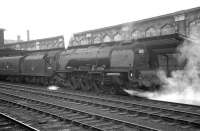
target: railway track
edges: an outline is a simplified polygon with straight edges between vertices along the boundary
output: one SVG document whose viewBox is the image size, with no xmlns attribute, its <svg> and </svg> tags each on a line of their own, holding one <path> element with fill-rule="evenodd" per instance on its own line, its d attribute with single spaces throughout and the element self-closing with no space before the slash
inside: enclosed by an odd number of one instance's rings
<svg viewBox="0 0 200 131">
<path fill-rule="evenodd" d="M 1 83 L 1 93 L 12 98 L 15 97 L 15 99 L 22 99 L 26 101 L 30 101 L 30 99 L 36 101 L 35 97 L 40 98 L 36 100 L 47 104 L 51 103 L 59 109 L 64 107 L 68 109 L 73 109 L 74 112 L 82 111 L 78 113 L 86 114 L 90 116 L 101 118 L 101 121 L 105 120 L 113 126 L 122 130 L 132 129 L 151 130 L 196 130 L 200 130 L 200 107 L 196 106 L 174 103 L 163 102 L 147 100 L 135 100 L 131 101 L 127 100 L 122 100 L 111 98 L 107 98 L 92 96 L 88 96 L 77 93 L 65 93 L 57 91 L 50 91 L 43 89 L 38 89 L 20 85 L 16 85 Z M 104 126 L 99 128 L 106 131 L 103 127 L 111 127 L 110 129 L 116 129 L 106 123 L 102 122 Z M 86 117 L 81 117 L 84 122 L 90 118 Z M 10 93 L 14 91 L 16 93 Z M 95 121 L 93 118 L 91 121 Z M 29 99 L 26 98 L 29 96 Z"/>
<path fill-rule="evenodd" d="M 69 121 L 72 123 L 86 129 L 91 130 L 103 131 L 108 130 L 130 131 L 139 130 L 148 130 L 155 131 L 159 130 L 146 126 L 134 123 L 130 123 L 119 119 L 103 115 L 103 111 L 101 116 L 100 115 L 96 113 L 92 113 L 89 111 L 83 110 L 82 111 L 80 107 L 76 108 L 71 105 L 68 105 L 68 107 L 63 106 L 61 103 L 56 102 L 56 104 L 51 103 L 52 100 L 44 100 L 44 98 L 40 99 L 34 99 L 35 96 L 31 96 L 32 98 L 23 97 L 21 96 L 16 96 L 21 94 L 14 94 L 10 92 L 1 90 L 0 97 L 1 101 L 6 101 L 15 105 L 26 108 L 30 110 L 34 110 L 38 112 L 41 112 L 60 119 L 64 121 Z"/>
<path fill-rule="evenodd" d="M 14 116 L 16 117 L 18 115 L 19 118 L 17 119 L 23 119 L 20 121 L 24 121 L 24 123 L 28 123 L 28 125 L 32 125 L 33 126 L 40 131 L 85 131 L 87 130 L 74 121 L 70 121 L 69 119 L 65 119 L 60 116 L 55 114 L 56 113 L 52 113 L 52 107 L 50 107 L 51 111 L 43 109 L 45 108 L 45 105 L 43 104 L 39 105 L 38 103 L 32 103 L 32 106 L 28 105 L 21 101 L 21 102 L 12 101 L 11 98 L 5 96 L 1 96 L 0 100 L 1 104 L 2 102 L 1 107 L 3 106 L 4 107 L 3 111 L 1 108 L 1 112 L 8 112 Z M 47 106 L 46 104 L 46 108 L 50 108 Z M 73 113 L 68 113 L 71 114 Z"/>
<path fill-rule="evenodd" d="M 16 119 L 4 113 L 0 113 L 0 130 L 3 131 L 39 131 L 39 130 L 24 123 L 23 122 Z"/>
</svg>

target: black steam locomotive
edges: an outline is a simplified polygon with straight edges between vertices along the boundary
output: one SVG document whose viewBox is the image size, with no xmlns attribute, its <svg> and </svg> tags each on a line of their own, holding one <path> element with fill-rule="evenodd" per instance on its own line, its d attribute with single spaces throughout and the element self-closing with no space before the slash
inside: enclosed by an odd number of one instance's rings
<svg viewBox="0 0 200 131">
<path fill-rule="evenodd" d="M 158 69 L 165 70 L 169 76 L 172 70 L 181 69 L 183 66 L 178 63 L 176 59 L 177 52 L 176 50 L 177 46 L 183 42 L 183 38 L 176 34 L 141 39 L 137 40 L 129 41 L 112 42 L 104 43 L 92 46 L 83 46 L 71 47 L 64 51 L 57 51 L 34 53 L 24 56 L 0 57 L 0 80 L 7 80 L 15 82 L 25 82 L 49 85 L 55 85 L 88 91 L 90 90 L 111 92 L 112 94 L 122 92 L 126 89 L 141 90 L 154 90 L 158 89 L 160 82 L 156 73 Z"/>
</svg>

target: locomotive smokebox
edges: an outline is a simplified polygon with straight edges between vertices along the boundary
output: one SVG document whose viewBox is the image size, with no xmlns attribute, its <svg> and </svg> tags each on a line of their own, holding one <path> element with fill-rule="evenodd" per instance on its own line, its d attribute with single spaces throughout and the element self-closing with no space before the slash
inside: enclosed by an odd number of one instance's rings
<svg viewBox="0 0 200 131">
<path fill-rule="evenodd" d="M 4 29 L 1 29 L 0 27 L 0 48 L 4 46 Z"/>
</svg>

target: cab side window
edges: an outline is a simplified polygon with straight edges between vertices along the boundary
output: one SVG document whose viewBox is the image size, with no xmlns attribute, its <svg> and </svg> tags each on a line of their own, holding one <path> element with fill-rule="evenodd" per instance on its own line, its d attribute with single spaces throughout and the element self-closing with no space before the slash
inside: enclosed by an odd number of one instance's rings
<svg viewBox="0 0 200 131">
<path fill-rule="evenodd" d="M 146 69 L 148 64 L 147 63 L 147 58 L 145 50 L 143 48 L 135 50 L 135 55 L 134 66 L 138 69 Z"/>
</svg>

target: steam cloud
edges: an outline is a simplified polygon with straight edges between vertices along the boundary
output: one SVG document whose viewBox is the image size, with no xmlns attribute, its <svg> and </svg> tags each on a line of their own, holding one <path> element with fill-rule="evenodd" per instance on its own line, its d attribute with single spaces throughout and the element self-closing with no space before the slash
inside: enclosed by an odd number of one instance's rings
<svg viewBox="0 0 200 131">
<path fill-rule="evenodd" d="M 177 58 L 178 61 L 182 61 L 182 60 L 186 59 L 186 64 L 183 70 L 177 70 L 173 71 L 171 77 L 167 77 L 166 73 L 164 71 L 160 70 L 157 72 L 158 76 L 162 82 L 163 83 L 162 90 L 157 92 L 148 92 L 142 93 L 131 91 L 127 93 L 142 96 L 151 99 L 167 101 L 175 102 L 180 103 L 192 104 L 196 105 L 200 105 L 200 40 L 196 42 L 185 42 L 176 50 L 181 53 L 180 54 Z"/>
<path fill-rule="evenodd" d="M 60 88 L 56 86 L 51 85 L 53 86 L 46 87 L 49 89 L 47 90 L 58 90 Z"/>
<path fill-rule="evenodd" d="M 200 105 L 200 56 L 200 42 L 184 42 L 183 45 L 178 48 L 178 51 L 182 54 L 176 59 L 181 60 L 187 59 L 187 62 L 183 70 L 177 70 L 172 72 L 172 76 L 171 77 L 167 77 L 165 73 L 166 72 L 160 71 L 158 72 L 158 76 L 163 83 L 164 83 L 163 88 L 164 89 L 160 92 L 155 93 L 149 96 L 149 98 L 154 99 L 183 103 L 190 104 L 195 104 Z"/>
</svg>

